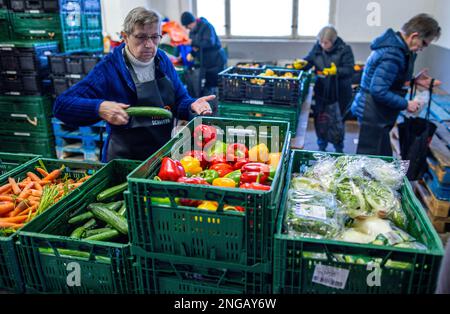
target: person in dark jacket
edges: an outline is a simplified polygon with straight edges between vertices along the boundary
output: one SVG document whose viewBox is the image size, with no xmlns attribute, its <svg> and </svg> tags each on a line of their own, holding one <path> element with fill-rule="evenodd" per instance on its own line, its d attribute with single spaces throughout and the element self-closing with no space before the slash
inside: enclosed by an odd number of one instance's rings
<svg viewBox="0 0 450 314">
<path fill-rule="evenodd" d="M 117 158 L 144 160 L 170 140 L 173 126 L 173 119 L 156 119 L 141 117 L 129 117 L 125 110 L 131 106 L 154 106 L 168 109 L 179 119 L 187 120 L 192 112 L 199 114 L 211 114 L 211 109 L 208 101 L 215 99 L 214 95 L 204 97 L 197 99 L 191 98 L 182 84 L 171 62 L 166 54 L 157 48 L 161 38 L 161 18 L 157 12 L 138 7 L 130 11 L 125 19 L 122 35 L 125 42 L 115 49 L 113 53 L 104 57 L 84 79 L 66 91 L 57 98 L 54 105 L 54 116 L 65 123 L 76 126 L 91 125 L 103 120 L 107 121 L 107 139 L 102 151 L 102 161 L 105 162 Z"/>
<path fill-rule="evenodd" d="M 342 117 L 350 104 L 352 96 L 351 82 L 354 69 L 354 58 L 352 50 L 338 35 L 336 29 L 330 25 L 325 27 L 319 32 L 317 41 L 308 55 L 304 58 L 308 63 L 303 69 L 308 70 L 314 66 L 316 73 L 322 73 L 322 76 L 318 76 L 314 88 L 314 94 L 315 106 L 313 107 L 319 150 L 325 151 L 330 140 L 320 131 L 319 120 L 322 120 L 322 114 L 328 108 L 325 108 L 331 104 L 338 102 L 339 106 L 334 109 L 333 123 L 343 124 L 340 127 L 342 133 L 338 140 L 333 142 L 336 152 L 343 152 L 344 127 Z"/>
<path fill-rule="evenodd" d="M 389 29 L 371 43 L 372 52 L 366 63 L 360 85 L 361 89 L 355 97 L 351 108 L 352 112 L 357 118 L 360 123 L 360 130 L 357 153 L 375 155 L 392 156 L 392 151 L 389 134 L 397 119 L 400 111 L 406 110 L 413 113 L 419 109 L 420 105 L 416 100 L 408 101 L 405 98 L 408 88 L 406 83 L 412 80 L 414 64 L 417 53 L 429 45 L 440 36 L 440 28 L 437 21 L 427 14 L 419 14 L 404 24 L 399 32 Z M 417 85 L 428 88 L 431 79 L 425 71 L 424 72 L 415 79 Z"/>
<path fill-rule="evenodd" d="M 191 42 L 192 49 L 190 60 L 195 60 L 199 63 L 205 82 L 201 95 L 206 95 L 215 93 L 218 85 L 218 74 L 224 69 L 227 62 L 227 58 L 223 48 L 214 28 L 204 17 L 199 18 L 195 18 L 193 14 L 189 12 L 183 12 L 181 18 L 181 24 L 190 30 L 189 35 Z"/>
</svg>

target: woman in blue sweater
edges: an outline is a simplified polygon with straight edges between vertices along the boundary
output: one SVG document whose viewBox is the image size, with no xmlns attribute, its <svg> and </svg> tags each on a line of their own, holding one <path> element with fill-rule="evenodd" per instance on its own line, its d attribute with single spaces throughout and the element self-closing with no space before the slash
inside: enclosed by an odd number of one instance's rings
<svg viewBox="0 0 450 314">
<path fill-rule="evenodd" d="M 124 30 L 122 34 L 125 43 L 115 49 L 113 53 L 107 56 L 81 81 L 59 96 L 54 104 L 54 116 L 66 123 L 79 126 L 95 124 L 101 120 L 107 121 L 108 138 L 103 148 L 102 161 L 108 161 L 118 158 L 144 160 L 170 140 L 173 123 L 171 119 L 161 120 L 154 120 L 149 118 L 129 117 L 124 110 L 130 106 L 154 106 L 169 109 L 177 118 L 187 120 L 191 111 L 198 114 L 211 114 L 211 109 L 208 101 L 214 100 L 215 96 L 207 96 L 197 99 L 191 98 L 182 84 L 171 62 L 164 52 L 158 49 L 158 45 L 161 39 L 161 18 L 157 12 L 138 7 L 130 11 L 124 21 Z"/>
<path fill-rule="evenodd" d="M 362 154 L 392 156 L 392 151 L 389 134 L 397 119 L 400 111 L 407 110 L 414 113 L 419 109 L 420 105 L 416 100 L 408 101 L 405 98 L 409 86 L 405 84 L 411 80 L 417 52 L 430 45 L 433 40 L 439 38 L 441 29 L 437 21 L 427 14 L 419 14 L 404 24 L 398 33 L 390 29 L 374 40 L 371 45 L 372 52 L 367 61 L 363 73 L 360 92 L 356 96 L 351 109 L 360 122 L 360 132 L 357 153 Z M 424 73 L 416 79 L 416 84 L 427 88 L 430 83 L 430 77 Z"/>
</svg>

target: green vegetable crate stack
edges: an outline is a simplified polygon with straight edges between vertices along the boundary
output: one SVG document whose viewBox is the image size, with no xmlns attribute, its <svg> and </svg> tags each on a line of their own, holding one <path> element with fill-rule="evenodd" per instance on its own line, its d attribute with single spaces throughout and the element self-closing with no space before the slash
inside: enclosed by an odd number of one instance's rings
<svg viewBox="0 0 450 314">
<path fill-rule="evenodd" d="M 55 208 L 51 217 L 43 217 L 27 225 L 18 232 L 17 250 L 24 277 L 25 285 L 27 292 L 38 293 L 130 293 L 133 289 L 134 280 L 131 276 L 132 257 L 130 251 L 126 205 L 123 199 L 123 193 L 127 188 L 126 176 L 141 163 L 140 162 L 124 160 L 114 160 L 102 167 L 91 179 L 94 185 L 88 192 L 79 194 L 68 204 Z M 70 263 L 74 263 L 79 266 L 80 278 L 74 277 L 73 282 L 68 284 L 67 280 L 69 273 L 66 266 Z"/>
</svg>

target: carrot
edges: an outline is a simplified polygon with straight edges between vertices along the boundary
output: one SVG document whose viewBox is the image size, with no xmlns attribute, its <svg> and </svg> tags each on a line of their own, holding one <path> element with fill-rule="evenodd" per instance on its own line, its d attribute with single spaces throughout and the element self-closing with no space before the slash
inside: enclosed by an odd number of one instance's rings
<svg viewBox="0 0 450 314">
<path fill-rule="evenodd" d="M 39 167 L 36 167 L 36 169 L 34 169 L 42 175 L 42 177 L 44 177 L 48 176 L 48 172 L 47 172 L 43 169 Z"/>
<path fill-rule="evenodd" d="M 32 172 L 27 172 L 27 176 L 33 181 L 40 181 L 40 179 L 37 175 Z"/>
<path fill-rule="evenodd" d="M 45 180 L 52 181 L 56 180 L 62 173 L 62 170 L 60 169 L 56 169 L 54 170 L 45 177 L 43 178 L 44 182 Z"/>
<path fill-rule="evenodd" d="M 25 215 L 21 215 L 21 216 L 10 217 L 6 218 L 0 218 L 0 222 L 20 223 L 23 223 L 29 217 Z"/>
<path fill-rule="evenodd" d="M 42 180 L 38 182 L 41 186 L 44 185 L 52 183 L 51 181 L 46 180 Z"/>
<path fill-rule="evenodd" d="M 21 212 L 29 207 L 31 207 L 30 206 L 29 202 L 25 201 L 21 201 L 16 207 L 14 210 L 9 213 L 9 217 L 14 217 L 18 215 Z"/>
<path fill-rule="evenodd" d="M 23 226 L 23 224 L 19 224 L 8 222 L 0 222 L 0 228 L 12 228 L 17 229 Z"/>
<path fill-rule="evenodd" d="M 0 196 L 0 201 L 13 202 L 14 202 L 14 199 L 10 196 Z"/>
<path fill-rule="evenodd" d="M 38 204 L 34 204 L 34 205 L 29 207 L 23 211 L 21 212 L 19 216 L 16 217 L 18 217 L 22 216 L 27 215 L 27 218 L 30 211 L 33 212 L 38 208 Z"/>
<path fill-rule="evenodd" d="M 10 202 L 3 202 L 1 203 L 0 204 L 0 215 L 2 215 L 11 212 L 13 209 L 14 211 L 14 203 Z"/>
<path fill-rule="evenodd" d="M 9 177 L 8 180 L 11 185 L 12 189 L 14 193 L 15 194 L 17 195 L 21 193 L 21 190 L 14 179 L 14 178 Z"/>
<path fill-rule="evenodd" d="M 38 190 L 32 189 L 31 191 L 31 195 L 37 197 L 41 197 L 42 195 L 42 190 Z"/>
<path fill-rule="evenodd" d="M 86 175 L 86 176 L 78 180 L 78 183 L 84 182 L 90 178 L 92 177 L 90 175 Z"/>
<path fill-rule="evenodd" d="M 40 183 L 39 182 L 35 182 L 35 189 L 39 191 L 42 191 L 43 189 Z"/>
<path fill-rule="evenodd" d="M 32 182 L 30 183 L 28 183 L 19 195 L 19 198 L 27 198 L 30 194 L 31 196 L 31 192 L 30 190 L 34 185 L 36 183 Z"/>
<path fill-rule="evenodd" d="M 1 187 L 0 188 L 0 194 L 2 194 L 6 191 L 10 189 L 11 189 L 11 184 L 9 183 L 7 184 L 6 184 Z"/>
</svg>

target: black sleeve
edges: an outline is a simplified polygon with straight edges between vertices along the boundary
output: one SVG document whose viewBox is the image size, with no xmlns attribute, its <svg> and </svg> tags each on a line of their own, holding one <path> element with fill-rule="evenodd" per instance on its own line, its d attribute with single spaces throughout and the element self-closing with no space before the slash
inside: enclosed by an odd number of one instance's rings
<svg viewBox="0 0 450 314">
<path fill-rule="evenodd" d="M 355 66 L 354 56 L 352 50 L 350 46 L 346 45 L 342 54 L 340 64 L 336 65 L 337 67 L 337 73 L 339 77 L 343 78 L 347 78 L 352 76 L 354 72 L 354 64 Z"/>
</svg>

